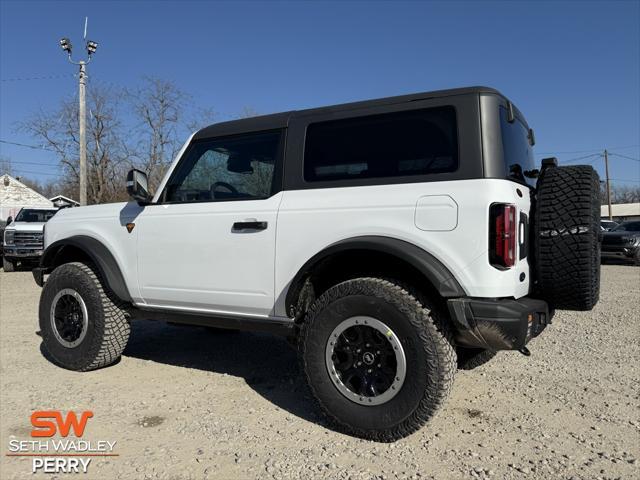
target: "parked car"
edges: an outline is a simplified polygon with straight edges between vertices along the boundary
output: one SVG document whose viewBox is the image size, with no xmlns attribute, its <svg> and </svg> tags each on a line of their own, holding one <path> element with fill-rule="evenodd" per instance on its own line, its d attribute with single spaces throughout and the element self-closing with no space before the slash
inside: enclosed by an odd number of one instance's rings
<svg viewBox="0 0 640 480">
<path fill-rule="evenodd" d="M 0 261 L 3 257 L 3 253 L 4 247 L 3 241 L 4 237 L 4 229 L 6 228 L 7 222 L 5 221 L 0 221 Z"/>
<path fill-rule="evenodd" d="M 603 233 L 602 248 L 601 254 L 603 259 L 617 259 L 632 262 L 636 265 L 640 265 L 640 221 L 627 221 L 620 224 L 611 230 Z"/>
<path fill-rule="evenodd" d="M 276 331 L 296 340 L 310 389 L 325 413 L 345 430 L 360 437 L 384 441 L 399 439 L 419 429 L 444 404 L 458 368 L 472 368 L 489 360 L 499 350 L 518 350 L 528 356 L 527 344 L 550 324 L 555 309 L 590 310 L 599 299 L 600 229 L 599 177 L 591 166 L 558 167 L 555 157 L 536 164 L 533 153 L 534 135 L 516 106 L 494 89 L 479 87 L 417 94 L 225 122 L 201 129 L 189 139 L 152 196 L 144 172 L 131 170 L 126 183 L 132 202 L 68 209 L 53 217 L 45 231 L 45 254 L 33 277 L 42 288 L 39 315 L 44 346 L 57 365 L 82 372 L 110 365 L 119 358 L 129 339 L 131 317 L 209 326 Z"/>
<path fill-rule="evenodd" d="M 609 231 L 618 226 L 618 223 L 614 221 L 610 220 L 601 220 L 600 223 L 603 231 Z"/>
<path fill-rule="evenodd" d="M 22 208 L 11 223 L 8 223 L 4 230 L 3 237 L 3 268 L 5 272 L 12 272 L 18 267 L 28 267 L 37 265 L 43 252 L 43 232 L 44 224 L 59 210 L 48 208 Z"/>
</svg>

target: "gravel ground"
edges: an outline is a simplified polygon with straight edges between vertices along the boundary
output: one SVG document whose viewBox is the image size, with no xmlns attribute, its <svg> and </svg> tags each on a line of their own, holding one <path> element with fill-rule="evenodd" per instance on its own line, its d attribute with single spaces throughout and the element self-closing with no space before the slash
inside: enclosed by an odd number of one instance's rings
<svg viewBox="0 0 640 480">
<path fill-rule="evenodd" d="M 265 478 L 384 479 L 404 478 L 589 479 L 640 478 L 639 358 L 640 268 L 608 265 L 603 267 L 601 302 L 591 313 L 559 312 L 544 334 L 530 344 L 531 358 L 514 352 L 501 352 L 492 362 L 475 370 L 458 373 L 450 400 L 431 423 L 413 436 L 389 445 L 367 442 L 335 432 L 324 421 L 310 399 L 298 369 L 294 351 L 281 338 L 249 333 L 212 333 L 200 328 L 171 326 L 163 323 L 136 322 L 123 360 L 113 367 L 89 373 L 77 373 L 57 368 L 44 358 L 36 332 L 39 289 L 28 272 L 0 273 L 0 440 L 6 453 L 10 439 L 30 440 L 30 413 L 40 409 L 93 410 L 84 438 L 90 440 L 115 440 L 117 457 L 93 459 L 86 478 L 107 479 Z M 31 459 L 1 456 L 0 478 L 57 478 L 51 475 L 31 474 Z"/>
</svg>

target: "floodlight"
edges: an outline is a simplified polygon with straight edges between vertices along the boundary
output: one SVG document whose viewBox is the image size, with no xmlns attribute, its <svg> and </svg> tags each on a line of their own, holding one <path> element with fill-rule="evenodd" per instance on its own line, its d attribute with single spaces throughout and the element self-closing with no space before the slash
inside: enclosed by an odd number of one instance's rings
<svg viewBox="0 0 640 480">
<path fill-rule="evenodd" d="M 87 51 L 89 55 L 94 54 L 98 46 L 98 43 L 93 41 L 88 41 L 86 47 L 87 47 Z"/>
<path fill-rule="evenodd" d="M 59 43 L 60 43 L 61 48 L 68 53 L 71 54 L 72 46 L 72 45 L 69 39 L 65 37 L 66 38 L 62 38 Z"/>
</svg>

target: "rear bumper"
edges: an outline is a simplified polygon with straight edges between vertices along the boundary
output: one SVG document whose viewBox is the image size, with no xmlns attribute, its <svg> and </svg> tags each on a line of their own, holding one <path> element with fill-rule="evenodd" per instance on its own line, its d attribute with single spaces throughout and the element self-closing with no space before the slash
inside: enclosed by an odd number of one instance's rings
<svg viewBox="0 0 640 480">
<path fill-rule="evenodd" d="M 464 346 L 495 350 L 517 350 L 522 348 L 533 338 L 539 335 L 550 322 L 553 315 L 545 301 L 526 297 L 518 299 L 500 299 L 458 298 L 448 300 L 448 306 L 456 331 L 455 339 L 457 344 Z"/>
</svg>

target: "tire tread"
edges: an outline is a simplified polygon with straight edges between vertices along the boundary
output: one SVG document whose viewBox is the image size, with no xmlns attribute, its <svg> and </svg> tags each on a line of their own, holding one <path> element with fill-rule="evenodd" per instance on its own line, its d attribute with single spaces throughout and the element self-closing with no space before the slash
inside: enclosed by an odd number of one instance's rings
<svg viewBox="0 0 640 480">
<path fill-rule="evenodd" d="M 302 366 L 312 393 L 324 414 L 341 429 L 359 437 L 384 442 L 391 442 L 414 433 L 430 420 L 444 403 L 450 393 L 457 368 L 456 352 L 452 340 L 452 336 L 448 326 L 435 311 L 419 301 L 409 290 L 386 279 L 364 277 L 345 281 L 329 289 L 316 300 L 308 311 L 299 336 L 299 347 Z M 427 352 L 429 361 L 433 362 L 432 371 L 437 372 L 436 378 L 429 378 L 425 392 L 417 407 L 403 421 L 392 428 L 384 430 L 366 430 L 337 418 L 323 403 L 315 389 L 308 372 L 304 352 L 314 319 L 320 311 L 336 300 L 349 295 L 370 295 L 380 298 L 396 305 L 401 305 L 401 309 L 420 337 L 420 343 Z"/>
<path fill-rule="evenodd" d="M 571 310 L 591 310 L 599 299 L 600 269 L 600 219 L 599 178 L 597 172 L 590 166 L 567 166 L 545 169 L 538 182 L 535 216 L 534 241 L 537 284 L 538 294 L 555 308 Z"/>
</svg>

